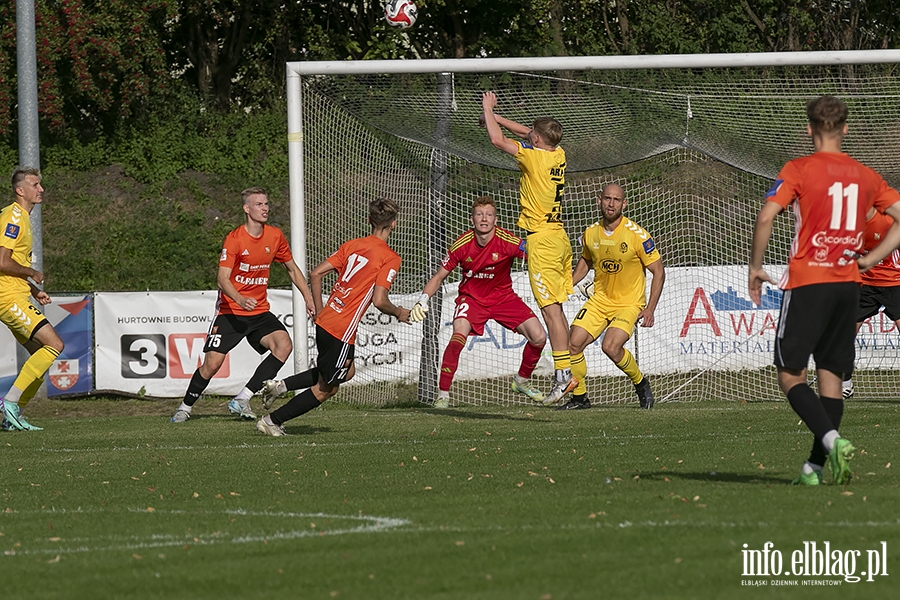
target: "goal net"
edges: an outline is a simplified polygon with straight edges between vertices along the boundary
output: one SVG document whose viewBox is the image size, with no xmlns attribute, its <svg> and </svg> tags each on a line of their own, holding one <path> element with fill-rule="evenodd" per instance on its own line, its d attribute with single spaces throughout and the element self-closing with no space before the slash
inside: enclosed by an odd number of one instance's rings
<svg viewBox="0 0 900 600">
<path fill-rule="evenodd" d="M 538 116 L 553 116 L 563 124 L 567 165 L 562 217 L 577 261 L 579 235 L 600 217 L 596 199 L 605 184 L 618 183 L 626 193 L 625 215 L 652 233 L 668 274 L 653 328 L 637 327 L 628 345 L 660 401 L 734 400 L 743 401 L 782 399 L 771 363 L 781 292 L 773 286 L 765 289 L 763 306 L 753 306 L 747 292 L 747 263 L 755 217 L 777 172 L 786 161 L 813 151 L 806 130 L 805 101 L 821 94 L 839 95 L 850 107 L 850 132 L 843 147 L 851 155 L 879 171 L 891 185 L 900 186 L 900 166 L 892 155 L 900 139 L 900 85 L 890 60 L 876 64 L 773 67 L 527 71 L 499 69 L 494 72 L 369 73 L 297 75 L 300 63 L 289 64 L 288 73 L 298 79 L 299 131 L 291 131 L 289 140 L 301 146 L 300 160 L 292 160 L 292 206 L 302 206 L 306 231 L 292 233 L 293 244 L 304 243 L 310 269 L 347 239 L 368 235 L 367 204 L 383 195 L 399 201 L 402 212 L 389 242 L 404 260 L 391 292 L 396 303 L 411 307 L 451 243 L 468 227 L 472 199 L 488 193 L 499 206 L 499 225 L 523 236 L 516 226 L 520 174 L 513 158 L 491 146 L 485 129 L 478 126 L 482 92 L 492 90 L 499 96 L 497 114 L 528 125 Z M 439 361 L 450 336 L 458 269 L 433 299 L 425 323 L 405 326 L 370 309 L 360 328 L 356 349 L 357 377 L 339 392 L 344 401 L 382 404 L 416 400 L 429 404 L 436 397 Z M 524 338 L 490 321 L 484 336 L 468 338 L 451 392 L 451 403 L 527 403 L 509 387 L 518 369 Z M 857 339 L 856 395 L 860 398 L 900 398 L 898 355 L 900 336 L 893 322 L 881 312 L 864 324 Z M 595 403 L 636 402 L 633 385 L 601 351 L 600 340 L 586 348 L 588 397 Z M 777 280 L 784 268 L 793 231 L 793 216 L 779 216 L 766 256 L 767 271 Z M 533 378 L 538 388 L 549 392 L 552 364 L 549 341 Z M 516 292 L 540 315 L 531 295 L 524 264 L 516 264 L 513 275 Z M 570 322 L 586 298 L 577 293 L 563 306 Z"/>
</svg>

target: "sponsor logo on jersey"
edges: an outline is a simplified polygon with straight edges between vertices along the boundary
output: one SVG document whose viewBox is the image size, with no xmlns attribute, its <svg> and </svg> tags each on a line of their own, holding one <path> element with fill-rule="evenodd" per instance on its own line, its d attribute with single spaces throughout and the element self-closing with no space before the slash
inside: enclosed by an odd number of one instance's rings
<svg viewBox="0 0 900 600">
<path fill-rule="evenodd" d="M 393 269 L 390 269 L 386 278 L 388 282 L 388 283 L 392 283 L 397 274 L 397 271 Z"/>
<path fill-rule="evenodd" d="M 220 262 L 223 261 L 227 260 L 227 249 L 223 248 L 221 252 L 220 258 Z"/>
<path fill-rule="evenodd" d="M 255 278 L 251 277 L 245 277 L 241 275 L 234 276 L 235 282 L 244 285 L 268 285 L 268 277 L 259 277 Z"/>
<path fill-rule="evenodd" d="M 842 236 L 830 234 L 824 231 L 819 231 L 813 235 L 812 240 L 813 247 L 848 246 L 854 248 L 862 248 L 863 232 L 858 232 L 855 234 Z"/>
<path fill-rule="evenodd" d="M 248 249 L 244 249 L 242 253 L 241 252 L 241 256 L 246 256 L 250 254 Z"/>
<path fill-rule="evenodd" d="M 620 261 L 612 259 L 605 259 L 601 261 L 600 266 L 602 271 L 609 274 L 615 274 L 622 270 L 622 265 Z"/>
<path fill-rule="evenodd" d="M 20 226 L 9 223 L 6 228 L 4 233 L 5 237 L 13 239 L 17 238 L 20 230 Z"/>
<path fill-rule="evenodd" d="M 655 247 L 654 239 L 650 238 L 642 243 L 645 254 L 649 254 L 654 251 Z"/>
</svg>

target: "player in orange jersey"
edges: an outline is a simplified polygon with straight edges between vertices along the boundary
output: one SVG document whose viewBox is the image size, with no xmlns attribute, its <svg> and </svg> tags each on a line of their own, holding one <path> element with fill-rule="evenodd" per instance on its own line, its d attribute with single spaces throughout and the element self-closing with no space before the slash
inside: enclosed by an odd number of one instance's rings
<svg viewBox="0 0 900 600">
<path fill-rule="evenodd" d="M 890 255 L 861 275 L 862 283 L 857 317 L 856 331 L 859 332 L 865 320 L 877 314 L 882 307 L 885 313 L 900 331 L 900 249 L 894 248 Z M 886 235 L 894 221 L 891 217 L 878 212 L 872 207 L 867 215 L 863 252 L 863 255 L 877 246 Z M 852 397 L 854 392 L 851 372 L 844 374 L 842 385 L 842 394 L 845 399 Z"/>
<path fill-rule="evenodd" d="M 511 388 L 534 401 L 541 401 L 543 394 L 530 385 L 529 379 L 539 360 L 547 337 L 535 314 L 513 290 L 510 271 L 514 258 L 525 258 L 524 241 L 506 230 L 496 226 L 497 219 L 495 201 L 489 196 L 481 196 L 474 201 L 471 216 L 473 227 L 454 241 L 437 272 L 425 286 L 419 300 L 412 310 L 411 321 L 416 322 L 424 320 L 430 298 L 456 266 L 460 265 L 463 270 L 453 318 L 453 334 L 442 358 L 439 381 L 439 394 L 434 403 L 434 408 L 449 408 L 449 390 L 468 335 L 482 335 L 487 321 L 491 318 L 508 329 L 522 334 L 526 339 L 519 370 L 511 384 Z"/>
<path fill-rule="evenodd" d="M 253 394 L 262 389 L 265 381 L 274 378 L 292 352 L 292 341 L 285 327 L 269 309 L 267 294 L 271 263 L 275 262 L 284 265 L 291 280 L 305 298 L 308 315 L 314 318 L 316 311 L 312 295 L 302 272 L 293 260 L 289 245 L 280 229 L 267 224 L 269 209 L 267 194 L 263 188 L 248 188 L 242 192 L 242 204 L 246 219 L 244 224 L 227 234 L 220 257 L 217 278 L 218 288 L 217 313 L 206 340 L 203 363 L 193 374 L 182 403 L 170 420 L 176 423 L 185 422 L 190 416 L 192 407 L 222 365 L 228 352 L 244 339 L 260 354 L 268 353 L 240 393 L 228 403 L 229 412 L 246 419 L 256 419 L 249 401 Z"/>
<path fill-rule="evenodd" d="M 748 288 L 752 301 L 760 305 L 763 282 L 775 283 L 763 269 L 764 253 L 770 239 L 775 217 L 789 206 L 794 206 L 795 232 L 787 268 L 779 285 L 784 290 L 775 344 L 774 362 L 777 369 L 779 385 L 794 409 L 814 435 L 813 449 L 795 484 L 820 485 L 824 465 L 827 459 L 835 484 L 846 484 L 851 478 L 849 462 L 854 452 L 854 446 L 838 432 L 843 412 L 841 375 L 852 371 L 854 358 L 855 318 L 859 302 L 860 265 L 871 266 L 854 260 L 863 247 L 866 213 L 872 207 L 900 221 L 900 194 L 888 185 L 878 173 L 841 152 L 842 141 L 847 132 L 847 106 L 837 97 L 823 96 L 807 102 L 808 132 L 812 139 L 815 153 L 789 161 L 782 169 L 770 190 L 756 220 L 749 264 Z M 816 364 L 819 396 L 807 384 L 808 361 L 812 354 Z M 884 258 L 882 245 L 875 248 L 869 261 Z"/>
<path fill-rule="evenodd" d="M 396 224 L 399 207 L 395 201 L 388 199 L 377 199 L 370 203 L 368 221 L 372 228 L 371 235 L 346 242 L 310 272 L 310 280 L 317 313 L 316 326 L 317 366 L 304 372 L 286 378 L 282 381 L 270 380 L 265 383 L 264 403 L 267 407 L 280 395 L 287 391 L 309 388 L 257 422 L 257 429 L 266 435 L 285 436 L 284 423 L 308 412 L 337 393 L 340 384 L 350 380 L 355 374 L 354 357 L 357 329 L 369 306 L 373 305 L 383 313 L 396 317 L 400 322 L 409 323 L 410 310 L 395 305 L 389 300 L 388 292 L 400 268 L 401 257 L 388 246 L 387 241 Z M 337 272 L 338 276 L 326 303 L 322 306 L 322 278 L 330 272 Z"/>
<path fill-rule="evenodd" d="M 547 328 L 554 362 L 555 376 L 551 390 L 542 402 L 546 405 L 558 404 L 579 383 L 572 377 L 569 347 L 569 326 L 562 305 L 574 291 L 571 277 L 572 263 L 571 244 L 563 226 L 561 205 L 565 183 L 566 153 L 559 145 L 563 134 L 562 126 L 557 120 L 549 117 L 538 117 L 530 127 L 494 114 L 498 99 L 493 92 L 485 92 L 482 97 L 483 114 L 480 121 L 486 128 L 492 144 L 497 148 L 515 157 L 521 172 L 519 184 L 521 212 L 516 224 L 526 232 L 526 250 L 528 257 L 528 269 L 532 291 Z M 513 140 L 504 136 L 501 126 L 524 140 Z"/>
<path fill-rule="evenodd" d="M 24 364 L 12 386 L 0 400 L 0 417 L 3 429 L 16 430 L 42 430 L 29 423 L 20 412 L 42 384 L 43 376 L 64 349 L 63 341 L 47 319 L 30 301 L 29 294 L 40 306 L 51 302 L 48 294 L 39 287 L 44 281 L 44 274 L 32 268 L 32 235 L 30 214 L 34 206 L 42 203 L 43 191 L 40 172 L 37 168 L 16 168 L 12 176 L 14 202 L 0 211 L 0 320 L 10 329 L 16 340 L 32 354 Z"/>
</svg>

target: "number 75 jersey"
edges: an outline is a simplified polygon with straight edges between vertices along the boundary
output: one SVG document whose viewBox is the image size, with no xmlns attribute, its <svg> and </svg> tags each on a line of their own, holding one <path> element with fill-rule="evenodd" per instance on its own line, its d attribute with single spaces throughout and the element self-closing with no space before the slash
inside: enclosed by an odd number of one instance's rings
<svg viewBox="0 0 900 600">
<path fill-rule="evenodd" d="M 776 202 L 784 209 L 793 203 L 795 231 L 791 245 L 788 267 L 778 285 L 782 290 L 819 283 L 861 281 L 856 262 L 848 254 L 860 251 L 863 247 L 867 211 L 873 206 L 880 212 L 900 200 L 900 194 L 888 185 L 876 171 L 842 153 L 818 152 L 808 156 L 792 160 L 785 164 L 766 196 L 767 201 Z"/>
<path fill-rule="evenodd" d="M 316 324 L 324 329 L 330 334 L 348 344 L 354 344 L 358 326 L 371 303 L 375 287 L 380 286 L 389 290 L 400 268 L 402 258 L 382 240 L 373 235 L 348 241 L 341 245 L 339 249 L 326 259 L 337 271 L 337 279 L 326 303 L 316 320 Z"/>
</svg>

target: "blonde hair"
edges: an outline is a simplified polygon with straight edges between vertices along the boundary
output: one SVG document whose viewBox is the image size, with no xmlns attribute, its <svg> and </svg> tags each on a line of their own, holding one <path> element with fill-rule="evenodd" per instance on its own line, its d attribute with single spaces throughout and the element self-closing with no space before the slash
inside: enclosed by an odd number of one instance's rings
<svg viewBox="0 0 900 600">
<path fill-rule="evenodd" d="M 550 117 L 539 117 L 534 120 L 532 128 L 546 143 L 552 146 L 556 146 L 561 142 L 563 135 L 563 129 L 558 120 Z"/>
</svg>

